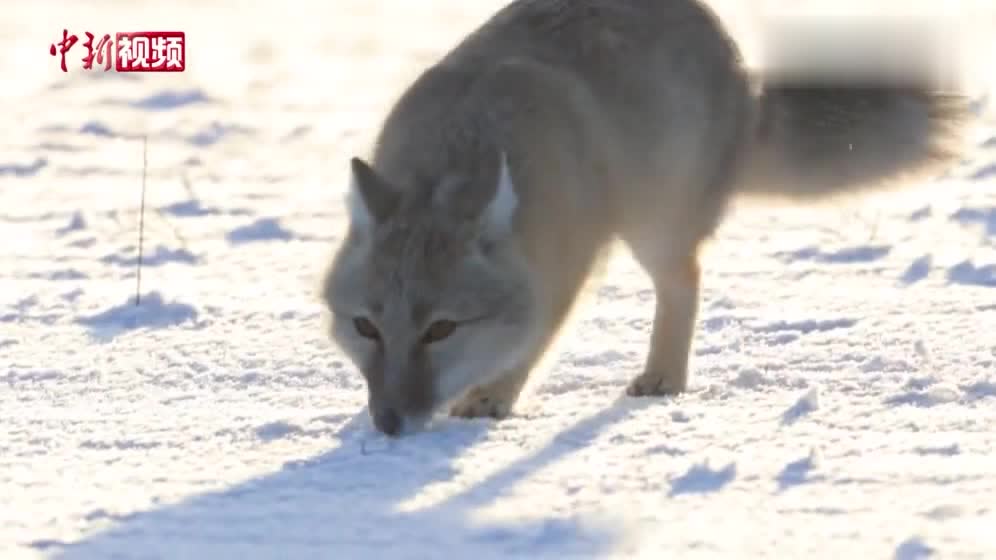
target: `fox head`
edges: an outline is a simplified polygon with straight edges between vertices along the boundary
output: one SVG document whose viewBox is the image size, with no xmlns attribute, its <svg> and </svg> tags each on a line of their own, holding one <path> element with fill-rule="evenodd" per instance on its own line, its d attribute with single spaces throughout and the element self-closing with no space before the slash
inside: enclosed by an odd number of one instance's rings
<svg viewBox="0 0 996 560">
<path fill-rule="evenodd" d="M 526 344 L 534 307 L 524 264 L 512 237 L 519 200 L 503 153 L 485 179 L 454 175 L 408 185 L 393 184 L 362 159 L 352 158 L 349 196 L 350 230 L 325 276 L 324 297 L 331 313 L 331 337 L 365 377 L 370 412 L 377 429 L 391 436 L 421 428 L 434 413 L 478 385 L 492 381 L 514 365 L 515 357 Z"/>
</svg>

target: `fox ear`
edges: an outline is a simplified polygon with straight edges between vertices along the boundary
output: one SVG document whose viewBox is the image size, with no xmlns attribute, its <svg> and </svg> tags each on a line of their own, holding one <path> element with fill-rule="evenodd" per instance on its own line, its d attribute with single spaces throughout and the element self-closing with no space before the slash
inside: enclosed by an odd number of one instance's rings
<svg viewBox="0 0 996 560">
<path fill-rule="evenodd" d="M 481 217 L 482 223 L 487 234 L 491 236 L 499 236 L 505 233 L 510 229 L 518 207 L 519 201 L 510 172 L 506 154 L 502 151 L 500 161 L 498 177 L 491 199 L 484 208 Z"/>
<path fill-rule="evenodd" d="M 354 157 L 350 159 L 351 174 L 349 190 L 347 199 L 352 222 L 355 226 L 364 227 L 379 224 L 385 220 L 394 212 L 401 194 L 389 184 L 368 164 L 360 158 Z"/>
<path fill-rule="evenodd" d="M 518 199 L 509 168 L 506 155 L 501 153 L 495 182 L 486 185 L 472 183 L 460 176 L 452 176 L 444 180 L 436 189 L 433 202 L 438 207 L 444 209 L 457 219 L 471 221 L 478 224 L 484 237 L 492 239 L 501 236 L 509 230 L 518 206 Z"/>
</svg>

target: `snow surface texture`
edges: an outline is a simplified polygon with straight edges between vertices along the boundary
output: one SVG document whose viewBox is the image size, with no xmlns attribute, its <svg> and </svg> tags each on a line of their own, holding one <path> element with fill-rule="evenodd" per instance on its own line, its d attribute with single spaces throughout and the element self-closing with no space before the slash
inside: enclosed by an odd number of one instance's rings
<svg viewBox="0 0 996 560">
<path fill-rule="evenodd" d="M 817 209 L 743 208 L 734 215 L 704 259 L 705 285 L 689 394 L 673 399 L 629 399 L 620 395 L 642 365 L 653 310 L 650 284 L 623 252 L 514 416 L 505 422 L 443 420 L 428 433 L 392 442 L 374 433 L 364 412 L 364 384 L 326 337 L 316 284 L 345 223 L 340 202 L 349 156 L 363 151 L 382 112 L 408 79 L 497 6 L 491 2 L 371 0 L 241 4 L 211 1 L 145 2 L 63 0 L 6 5 L 0 28 L 4 140 L 0 152 L 0 524 L 0 558 L 104 559 L 411 558 L 995 558 L 996 554 L 996 124 L 990 116 L 967 160 L 944 177 L 902 193 Z M 73 56 L 65 75 L 47 49 L 66 27 L 76 34 L 176 28 L 188 32 L 188 71 L 181 75 L 83 73 Z M 143 134 L 149 134 L 149 166 L 142 304 L 133 304 Z"/>
</svg>

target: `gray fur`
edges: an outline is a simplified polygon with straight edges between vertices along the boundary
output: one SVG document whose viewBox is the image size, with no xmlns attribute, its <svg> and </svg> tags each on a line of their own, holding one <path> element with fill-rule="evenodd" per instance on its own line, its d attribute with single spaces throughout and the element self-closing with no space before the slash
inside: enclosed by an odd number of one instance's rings
<svg viewBox="0 0 996 560">
<path fill-rule="evenodd" d="M 762 115 L 750 168 L 740 186 L 747 193 L 814 199 L 876 188 L 900 186 L 942 169 L 957 157 L 958 135 L 966 115 L 964 99 L 945 94 L 883 83 L 857 84 L 767 84 L 760 101 Z"/>
<path fill-rule="evenodd" d="M 631 395 L 675 394 L 684 390 L 699 290 L 698 249 L 717 228 L 731 199 L 742 194 L 778 194 L 796 197 L 851 191 L 913 171 L 921 176 L 952 160 L 950 154 L 939 148 L 943 130 L 960 115 L 923 90 L 863 89 L 845 82 L 830 89 L 814 89 L 815 82 L 760 86 L 746 73 L 736 47 L 711 12 L 695 0 L 519 0 L 508 5 L 423 73 L 401 96 L 382 124 L 369 164 L 353 164 L 353 209 L 350 230 L 326 274 L 324 296 L 332 315 L 332 337 L 367 378 L 371 412 L 382 431 L 397 433 L 385 410 L 402 418 L 401 432 L 416 429 L 441 407 L 458 416 L 506 416 L 611 242 L 623 240 L 653 280 L 658 300 L 646 366 L 628 388 Z M 447 339 L 426 343 L 432 323 L 442 319 L 460 323 Z M 352 321 L 362 315 L 378 328 L 378 339 L 361 336 Z M 841 149 L 846 142 L 865 153 Z"/>
</svg>

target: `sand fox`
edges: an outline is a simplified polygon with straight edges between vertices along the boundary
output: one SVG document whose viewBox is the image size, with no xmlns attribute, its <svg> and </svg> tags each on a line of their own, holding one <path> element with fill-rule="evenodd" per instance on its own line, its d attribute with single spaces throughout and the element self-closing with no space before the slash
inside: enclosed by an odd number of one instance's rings
<svg viewBox="0 0 996 560">
<path fill-rule="evenodd" d="M 735 196 L 772 195 L 802 202 L 873 188 L 887 187 L 932 174 L 956 159 L 967 107 L 963 96 L 943 93 L 919 72 L 867 73 L 797 67 L 792 71 L 750 72 L 718 17 L 698 0 L 514 0 L 424 71 L 400 96 L 382 124 L 371 157 L 350 159 L 349 230 L 323 277 L 323 298 L 331 313 L 330 336 L 365 376 L 373 424 L 391 436 L 418 430 L 439 410 L 463 417 L 506 416 L 608 247 L 621 240 L 652 279 L 657 302 L 645 367 L 629 384 L 629 395 L 670 395 L 686 390 L 688 361 L 699 297 L 698 248 L 713 234 Z"/>
</svg>

